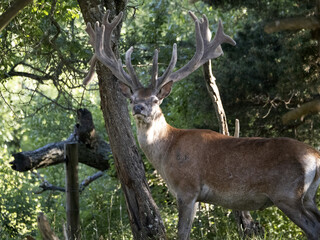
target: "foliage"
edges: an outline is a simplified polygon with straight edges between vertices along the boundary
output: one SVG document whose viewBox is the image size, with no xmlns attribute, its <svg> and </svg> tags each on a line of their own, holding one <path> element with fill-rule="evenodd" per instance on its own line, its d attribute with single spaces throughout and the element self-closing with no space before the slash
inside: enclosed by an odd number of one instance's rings
<svg viewBox="0 0 320 240">
<path fill-rule="evenodd" d="M 194 26 L 186 11 L 192 10 L 199 16 L 204 13 L 208 16 L 211 29 L 216 29 L 219 17 L 223 20 L 226 32 L 234 37 L 237 42 L 237 47 L 223 46 L 225 55 L 213 61 L 213 68 L 231 128 L 235 118 L 241 119 L 241 136 L 291 136 L 319 147 L 320 137 L 320 115 L 309 116 L 304 122 L 296 122 L 291 126 L 283 126 L 280 121 L 283 113 L 319 95 L 319 58 L 316 52 L 316 43 L 310 31 L 284 32 L 268 35 L 262 30 L 266 21 L 280 17 L 300 15 L 309 15 L 313 13 L 313 1 L 266 0 L 262 1 L 208 1 L 213 7 L 201 1 L 191 5 L 187 0 L 180 1 L 130 0 L 126 18 L 122 30 L 120 52 L 124 53 L 130 46 L 134 45 L 133 62 L 142 81 L 147 84 L 154 49 L 159 49 L 160 72 L 164 70 L 170 60 L 173 43 L 178 43 L 178 68 L 186 63 L 194 54 Z M 79 88 L 93 50 L 88 46 L 83 21 L 76 1 L 51 1 L 38 0 L 24 9 L 0 35 L 0 49 L 3 54 L 0 60 L 0 118 L 0 156 L 1 160 L 0 175 L 0 209 L 0 235 L 5 239 L 21 239 L 28 234 L 40 239 L 36 224 L 37 211 L 44 211 L 56 232 L 62 238 L 62 224 L 65 220 L 65 197 L 63 193 L 50 192 L 34 195 L 40 180 L 30 173 L 16 173 L 10 169 L 11 153 L 23 150 L 32 150 L 51 142 L 68 137 L 76 121 L 75 109 L 86 106 L 92 112 L 98 132 L 107 139 L 99 105 L 99 95 L 94 82 L 87 89 Z M 109 174 L 93 183 L 81 194 L 81 224 L 83 239 L 132 239 L 125 203 L 111 163 Z M 187 79 L 176 84 L 170 96 L 161 105 L 169 123 L 180 128 L 203 128 L 218 129 L 211 101 L 206 89 L 200 69 Z M 220 207 L 201 204 L 193 226 L 192 239 L 240 239 L 235 221 L 231 211 Z M 160 177 L 156 175 L 151 165 L 144 158 L 147 175 L 154 199 L 159 207 L 170 239 L 176 237 L 177 214 L 176 203 Z M 265 229 L 266 234 L 263 239 L 303 239 L 301 231 L 277 209 L 271 208 L 253 215 Z M 37 171 L 53 185 L 64 186 L 64 168 L 60 165 Z M 80 180 L 95 172 L 88 167 L 80 166 Z M 0 7 L 1 13 L 13 1 L 7 0 Z"/>
<path fill-rule="evenodd" d="M 9 164 L 10 159 L 9 154 L 11 151 L 19 147 L 19 133 L 21 130 L 21 124 L 17 124 L 14 120 L 14 116 L 6 104 L 2 103 L 2 107 L 0 109 L 0 120 L 1 124 L 0 133 L 0 157 L 1 161 L 0 170 L 0 232 L 2 239 L 17 239 L 25 234 L 36 234 L 36 216 L 41 206 L 40 204 L 41 196 L 36 196 L 33 192 L 39 183 L 32 175 L 31 173 L 23 173 L 13 172 Z"/>
<path fill-rule="evenodd" d="M 281 116 L 291 108 L 296 108 L 300 104 L 315 99 L 319 93 L 319 70 L 317 66 L 319 62 L 316 43 L 312 38 L 310 31 L 302 30 L 295 32 L 282 32 L 269 35 L 263 32 L 264 23 L 261 18 L 264 14 L 255 14 L 249 9 L 251 16 L 247 20 L 243 20 L 244 28 L 236 34 L 237 47 L 228 53 L 227 57 L 220 60 L 218 67 L 217 76 L 226 111 L 229 119 L 239 118 L 242 125 L 242 135 L 247 136 L 284 136 L 293 137 L 318 147 L 319 139 L 319 128 L 312 126 L 317 126 L 319 122 L 319 115 L 310 117 L 303 122 L 298 121 L 289 126 L 284 126 L 281 122 Z M 297 2 L 287 2 L 287 9 L 297 12 Z M 283 16 L 281 10 L 276 11 L 273 7 L 268 14 L 275 17 Z M 309 14 L 308 5 L 303 8 L 300 3 L 299 13 L 304 9 L 305 15 Z"/>
</svg>

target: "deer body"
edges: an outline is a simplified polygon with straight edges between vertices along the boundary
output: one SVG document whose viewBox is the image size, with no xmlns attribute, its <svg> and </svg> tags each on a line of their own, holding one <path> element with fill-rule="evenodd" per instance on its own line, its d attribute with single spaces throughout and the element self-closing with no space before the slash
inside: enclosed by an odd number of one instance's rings
<svg viewBox="0 0 320 240">
<path fill-rule="evenodd" d="M 320 213 L 316 205 L 315 198 L 316 192 L 320 183 L 320 153 L 305 144 L 292 139 L 284 138 L 267 139 L 263 138 L 235 138 L 227 136 L 208 130 L 184 130 L 171 127 L 166 121 L 160 107 L 162 100 L 170 94 L 172 84 L 186 77 L 209 59 L 216 58 L 222 54 L 221 44 L 225 42 L 235 45 L 234 41 L 223 32 L 221 21 L 216 34 L 212 42 L 208 21 L 205 16 L 199 20 L 191 11 L 190 14 L 195 23 L 196 33 L 196 53 L 190 61 L 180 69 L 173 72 L 177 58 L 177 50 L 174 44 L 171 61 L 162 76 L 158 78 L 158 50 L 154 53 L 151 83 L 149 87 L 144 87 L 139 81 L 133 69 L 131 62 L 132 47 L 126 52 L 126 65 L 128 73 L 124 71 L 121 60 L 116 59 L 111 46 L 111 37 L 113 29 L 118 25 L 122 16 L 122 12 L 110 23 L 108 19 L 109 11 L 103 18 L 102 25 L 96 23 L 94 31 L 89 23 L 86 30 L 90 36 L 90 42 L 95 48 L 95 54 L 91 61 L 91 68 L 86 83 L 91 79 L 94 66 L 98 60 L 108 67 L 119 80 L 119 86 L 124 96 L 130 100 L 133 114 L 137 125 L 139 144 L 147 157 L 166 182 L 171 192 L 177 199 L 179 213 L 178 236 L 180 240 L 189 238 L 197 202 L 214 203 L 230 209 L 245 211 L 263 209 L 274 204 L 307 234 L 308 240 L 318 240 L 320 232 Z"/>
<path fill-rule="evenodd" d="M 305 195 L 311 184 L 316 185 L 319 181 L 319 173 L 320 157 L 319 153 L 301 142 L 286 138 L 265 139 L 261 138 L 235 138 L 226 136 L 210 130 L 184 130 L 174 128 L 167 124 L 159 135 L 155 135 L 160 129 L 155 130 L 138 127 L 138 139 L 140 146 L 149 160 L 164 179 L 173 195 L 178 198 L 186 192 L 193 194 L 196 201 L 216 204 L 233 210 L 261 210 L 274 204 L 271 198 L 275 200 L 279 197 L 288 197 L 288 192 L 301 191 Z M 152 139 L 152 143 L 148 142 L 148 137 Z M 268 149 L 279 149 L 275 151 L 268 151 Z"/>
<path fill-rule="evenodd" d="M 195 129 L 191 130 L 176 129 L 167 123 L 159 107 L 154 105 L 153 117 L 146 122 L 144 117 L 139 114 L 135 114 L 133 105 L 133 113 L 136 119 L 138 138 L 139 144 L 149 160 L 166 182 L 172 194 L 177 198 L 180 210 L 179 227 L 180 240 L 188 238 L 195 209 L 196 202 L 203 202 L 216 204 L 230 209 L 243 211 L 260 210 L 273 205 L 277 206 L 298 225 L 311 234 L 318 236 L 320 229 L 320 214 L 315 205 L 314 198 L 320 179 L 320 153 L 305 144 L 289 138 L 237 138 L 226 136 L 210 130 Z M 304 213 L 305 206 L 309 206 L 310 212 Z M 312 239 L 319 239 L 316 237 L 308 237 Z"/>
</svg>

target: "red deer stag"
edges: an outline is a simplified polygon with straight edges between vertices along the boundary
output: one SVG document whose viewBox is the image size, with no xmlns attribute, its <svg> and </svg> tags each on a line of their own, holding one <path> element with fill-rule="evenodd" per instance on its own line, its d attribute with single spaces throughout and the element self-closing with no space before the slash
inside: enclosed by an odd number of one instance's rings
<svg viewBox="0 0 320 240">
<path fill-rule="evenodd" d="M 115 57 L 111 47 L 111 37 L 113 29 L 117 26 L 123 16 L 121 12 L 110 24 L 108 20 L 109 12 L 104 16 L 102 24 L 96 23 L 94 30 L 89 23 L 86 30 L 90 36 L 90 43 L 95 47 L 95 54 L 92 59 L 90 73 L 91 77 L 97 60 L 109 68 L 118 79 L 121 91 L 130 101 L 137 127 L 139 144 L 147 157 L 166 182 L 171 192 L 177 199 L 179 213 L 178 234 L 178 239 L 188 239 L 195 212 L 195 206 L 197 202 L 213 203 L 230 209 L 246 211 L 253 210 L 260 210 L 270 206 L 275 205 L 305 232 L 309 240 L 317 240 L 320 233 L 320 213 L 315 202 L 315 197 L 320 179 L 320 153 L 303 143 L 287 138 L 237 138 L 226 136 L 210 130 L 190 130 L 176 129 L 168 124 L 160 108 L 163 99 L 169 95 L 173 83 L 186 77 L 199 67 L 210 59 L 219 57 L 223 52 L 220 45 L 225 42 L 234 45 L 236 44 L 230 37 L 224 34 L 221 21 L 215 36 L 212 42 L 207 18 L 198 19 L 191 11 L 190 14 L 195 23 L 196 39 L 196 52 L 192 59 L 180 69 L 173 72 L 177 58 L 177 49 L 174 43 L 171 61 L 162 76 L 158 77 L 158 50 L 154 54 L 151 81 L 149 86 L 145 87 L 140 83 L 131 63 L 132 46 L 126 53 L 126 63 L 127 73 L 123 68 L 122 62 Z"/>
</svg>

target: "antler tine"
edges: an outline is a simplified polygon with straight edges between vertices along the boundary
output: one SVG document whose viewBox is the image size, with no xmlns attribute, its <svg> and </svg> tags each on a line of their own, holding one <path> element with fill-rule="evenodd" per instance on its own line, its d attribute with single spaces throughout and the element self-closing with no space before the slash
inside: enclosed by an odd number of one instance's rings
<svg viewBox="0 0 320 240">
<path fill-rule="evenodd" d="M 109 19 L 110 11 L 109 8 L 103 16 L 102 20 L 102 24 L 107 25 L 109 23 L 110 25 Z"/>
<path fill-rule="evenodd" d="M 90 67 L 89 71 L 87 75 L 83 81 L 83 85 L 87 85 L 92 79 L 94 75 L 95 67 L 97 60 L 96 54 L 94 54 L 89 63 L 90 63 Z M 89 36 L 89 42 L 94 48 L 95 46 L 95 44 L 96 34 L 92 27 L 91 23 L 87 23 L 86 30 Z M 103 17 L 103 22 L 107 24 L 108 27 L 108 18 L 110 11 L 108 10 L 106 14 Z M 122 17 L 122 14 L 119 14 L 116 18 L 117 20 L 111 30 L 112 31 L 114 27 L 118 24 Z M 110 47 L 107 52 L 110 57 L 110 53 L 111 55 L 111 57 L 115 58 L 113 51 L 109 51 L 112 49 Z M 106 40 L 107 38 L 107 46 L 110 45 L 110 39 L 106 33 L 105 36 Z"/>
<path fill-rule="evenodd" d="M 83 81 L 83 85 L 87 85 L 92 79 L 94 75 L 95 67 L 97 60 L 95 53 L 89 62 L 90 64 L 90 68 L 88 73 Z M 95 33 L 90 23 L 88 23 L 86 29 L 87 34 L 88 32 L 89 38 L 89 42 L 94 48 L 95 38 Z"/>
<path fill-rule="evenodd" d="M 102 21 L 102 23 L 105 27 L 104 37 L 105 41 L 104 45 L 105 51 L 107 55 L 108 56 L 112 58 L 116 58 L 112 49 L 111 45 L 112 33 L 113 31 L 117 26 L 120 22 L 123 16 L 123 12 L 120 12 L 110 23 L 108 19 L 110 14 L 110 10 L 106 10 L 108 11 L 104 14 Z"/>
<path fill-rule="evenodd" d="M 194 21 L 199 21 L 200 25 L 201 36 L 202 36 L 204 42 L 209 42 L 211 38 L 212 35 L 210 30 L 209 29 L 209 24 L 208 19 L 204 13 L 202 18 L 199 20 L 195 14 L 191 11 L 188 11 L 189 15 L 191 16 Z"/>
<path fill-rule="evenodd" d="M 173 80 L 175 82 L 180 80 L 184 78 L 194 71 L 199 67 L 198 63 L 199 63 L 204 53 L 204 44 L 200 29 L 200 23 L 198 19 L 197 18 L 195 19 L 193 18 L 195 22 L 196 43 L 196 51 L 194 55 L 190 61 L 180 69 L 169 76 L 168 75 L 167 81 Z"/>
<path fill-rule="evenodd" d="M 222 21 L 220 19 L 219 21 L 218 28 L 214 38 L 212 41 L 207 43 L 206 49 L 208 49 L 208 51 L 206 51 L 202 60 L 203 64 L 204 63 L 210 59 L 216 58 L 223 54 L 223 52 L 220 45 L 223 43 L 228 43 L 234 46 L 236 43 L 232 38 L 224 33 Z"/>
<path fill-rule="evenodd" d="M 89 42 L 94 48 L 95 38 L 95 32 L 92 27 L 91 23 L 88 22 L 85 30 L 88 34 L 89 36 Z"/>
<path fill-rule="evenodd" d="M 209 22 L 207 17 L 204 13 L 203 16 L 203 17 L 200 22 L 201 22 L 200 27 L 202 34 L 203 39 L 205 43 L 208 43 L 210 40 L 212 36 L 212 34 L 210 30 L 209 29 Z"/>
<path fill-rule="evenodd" d="M 166 83 L 170 81 L 169 78 L 169 77 L 173 70 L 176 64 L 177 60 L 177 45 L 175 44 L 174 43 L 173 47 L 171 60 L 166 70 L 161 77 L 158 78 L 156 88 L 157 86 L 157 89 L 161 88 Z"/>
<path fill-rule="evenodd" d="M 95 70 L 95 66 L 97 61 L 96 55 L 93 55 L 93 56 L 89 62 L 90 63 L 90 67 L 89 71 L 84 79 L 82 84 L 85 86 L 91 81 L 94 75 Z"/>
<path fill-rule="evenodd" d="M 95 54 L 99 61 L 110 69 L 115 76 L 121 81 L 132 88 L 134 85 L 128 74 L 124 74 L 124 71 L 122 66 L 121 61 L 119 61 L 114 57 L 115 58 L 108 56 L 107 55 L 104 49 L 104 38 L 105 34 L 104 33 L 105 29 L 105 25 L 102 24 L 100 28 L 99 23 L 100 22 L 96 22 L 95 27 Z"/>
<path fill-rule="evenodd" d="M 137 89 L 142 88 L 143 86 L 139 81 L 137 76 L 132 65 L 131 60 L 131 55 L 133 51 L 133 47 L 131 47 L 127 50 L 126 55 L 126 64 L 127 70 L 131 78 L 134 85 L 134 88 Z"/>
<path fill-rule="evenodd" d="M 152 69 L 152 73 L 151 84 L 153 89 L 155 89 L 157 86 L 158 70 L 158 51 L 157 48 L 154 52 L 153 61 Z"/>
</svg>

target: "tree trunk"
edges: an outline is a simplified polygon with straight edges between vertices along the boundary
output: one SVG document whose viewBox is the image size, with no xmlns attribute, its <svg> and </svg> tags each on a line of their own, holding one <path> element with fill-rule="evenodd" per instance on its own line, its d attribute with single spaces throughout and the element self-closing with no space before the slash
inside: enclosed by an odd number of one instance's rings
<svg viewBox="0 0 320 240">
<path fill-rule="evenodd" d="M 106 127 L 109 137 L 118 176 L 120 180 L 125 197 L 128 212 L 134 239 L 165 239 L 165 229 L 157 207 L 150 193 L 150 190 L 145 177 L 145 173 L 143 163 L 140 156 L 132 133 L 130 120 L 128 112 L 127 103 L 125 99 L 119 91 L 118 83 L 110 70 L 105 67 L 101 64 L 97 64 L 97 71 L 99 82 L 99 86 L 101 101 L 101 108 L 103 112 Z M 90 1 L 78 0 L 85 22 L 95 23 L 97 20 L 101 21 L 102 15 L 98 9 L 98 3 L 94 1 Z M 124 10 L 126 5 L 126 1 L 110 1 L 104 1 L 104 6 L 111 11 L 112 16 Z M 116 46 L 119 41 L 121 24 L 114 33 L 115 37 L 115 54 L 118 55 L 118 51 Z"/>
</svg>

